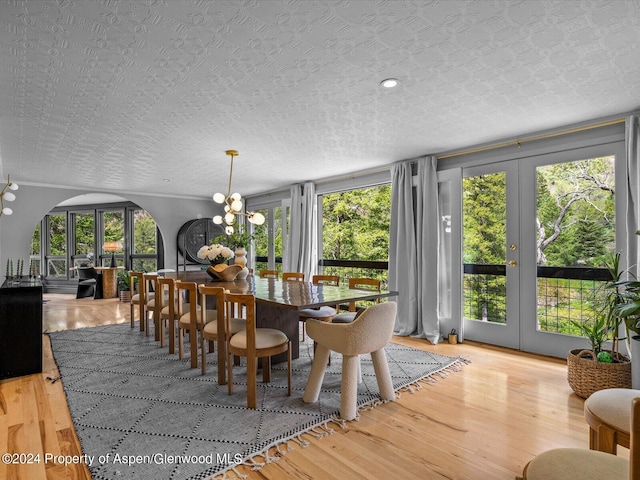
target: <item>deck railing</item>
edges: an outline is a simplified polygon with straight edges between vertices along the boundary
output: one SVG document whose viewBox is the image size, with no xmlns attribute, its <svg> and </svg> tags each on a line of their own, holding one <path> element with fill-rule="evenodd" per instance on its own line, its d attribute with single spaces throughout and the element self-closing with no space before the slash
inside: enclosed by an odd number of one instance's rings
<svg viewBox="0 0 640 480">
<path fill-rule="evenodd" d="M 609 271 L 604 268 L 568 267 L 552 267 L 538 266 L 537 271 L 537 321 L 539 330 L 549 332 L 578 335 L 579 331 L 570 321 L 576 321 L 580 323 L 592 320 L 606 294 L 604 286 L 612 280 Z M 506 323 L 506 265 L 490 265 L 464 264 L 464 312 L 465 318 L 502 323 Z"/>
</svg>

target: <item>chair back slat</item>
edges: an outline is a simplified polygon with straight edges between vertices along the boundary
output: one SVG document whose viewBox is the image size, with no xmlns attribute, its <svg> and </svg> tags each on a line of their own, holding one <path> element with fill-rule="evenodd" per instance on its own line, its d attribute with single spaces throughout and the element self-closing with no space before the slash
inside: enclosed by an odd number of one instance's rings
<svg viewBox="0 0 640 480">
<path fill-rule="evenodd" d="M 295 281 L 304 282 L 305 278 L 305 274 L 300 272 L 283 272 L 282 275 L 282 280 L 285 281 Z"/>
<path fill-rule="evenodd" d="M 316 285 L 325 285 L 338 286 L 340 280 L 339 276 L 333 275 L 314 275 L 312 278 L 312 283 Z"/>
<path fill-rule="evenodd" d="M 276 270 L 260 270 L 259 273 L 260 278 L 270 278 L 279 279 L 279 272 Z"/>
</svg>

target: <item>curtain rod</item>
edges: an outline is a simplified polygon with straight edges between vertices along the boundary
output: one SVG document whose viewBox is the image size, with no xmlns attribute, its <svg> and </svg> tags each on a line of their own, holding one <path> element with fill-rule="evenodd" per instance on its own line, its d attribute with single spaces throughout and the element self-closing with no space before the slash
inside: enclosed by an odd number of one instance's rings
<svg viewBox="0 0 640 480">
<path fill-rule="evenodd" d="M 622 118 L 595 124 L 561 131 L 532 137 L 525 138 L 521 140 L 517 140 L 461 151 L 436 157 L 438 160 L 476 153 L 482 152 L 514 145 L 520 146 L 521 144 L 565 135 L 607 126 L 626 122 L 626 118 Z"/>
</svg>

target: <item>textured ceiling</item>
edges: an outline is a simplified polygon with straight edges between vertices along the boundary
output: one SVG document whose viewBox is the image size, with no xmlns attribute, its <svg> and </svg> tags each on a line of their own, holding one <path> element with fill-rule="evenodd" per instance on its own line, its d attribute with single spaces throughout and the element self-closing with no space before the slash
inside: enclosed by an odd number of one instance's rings
<svg viewBox="0 0 640 480">
<path fill-rule="evenodd" d="M 640 1 L 261 1 L 163 1 L 3 0 L 0 4 L 0 173 L 18 182 L 85 187 L 101 191 L 144 192 L 203 197 L 226 189 L 229 161 L 223 151 L 236 148 L 240 153 L 234 164 L 234 189 L 246 194 L 268 191 L 294 183 L 364 170 L 424 154 L 441 152 L 629 111 L 640 108 Z M 394 90 L 382 90 L 380 80 L 395 76 L 402 83 Z"/>
</svg>

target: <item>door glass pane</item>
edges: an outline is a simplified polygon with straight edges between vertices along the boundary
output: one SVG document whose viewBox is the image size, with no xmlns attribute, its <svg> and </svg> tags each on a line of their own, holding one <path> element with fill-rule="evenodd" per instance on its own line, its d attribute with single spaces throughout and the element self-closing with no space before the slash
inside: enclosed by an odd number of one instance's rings
<svg viewBox="0 0 640 480">
<path fill-rule="evenodd" d="M 570 321 L 591 322 L 594 316 L 609 275 L 603 263 L 606 256 L 615 253 L 615 213 L 614 156 L 537 167 L 536 177 L 537 276 L 537 314 L 539 331 L 578 335 L 580 330 Z"/>
<path fill-rule="evenodd" d="M 463 210 L 464 316 L 467 319 L 505 324 L 507 322 L 506 311 L 506 173 L 501 172 L 490 174 L 463 178 Z"/>
<path fill-rule="evenodd" d="M 262 228 L 258 228 L 254 225 L 252 225 L 253 230 L 254 252 L 254 257 L 260 257 L 264 259 L 267 259 L 269 255 L 269 230 L 267 227 L 270 223 L 269 214 L 270 216 L 270 209 L 255 210 L 265 216 L 265 223 Z M 256 261 L 254 271 L 256 273 L 263 269 L 268 269 L 268 261 Z"/>
</svg>

